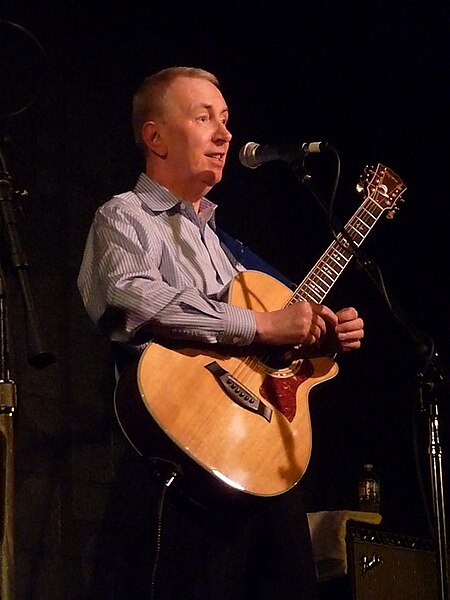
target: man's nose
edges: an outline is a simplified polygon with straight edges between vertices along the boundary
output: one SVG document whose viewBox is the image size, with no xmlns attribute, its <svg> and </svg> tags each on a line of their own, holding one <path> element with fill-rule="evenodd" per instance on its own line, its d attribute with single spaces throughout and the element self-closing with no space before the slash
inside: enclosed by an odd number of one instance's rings
<svg viewBox="0 0 450 600">
<path fill-rule="evenodd" d="M 232 140 L 232 135 L 227 128 L 226 124 L 219 122 L 219 124 L 216 133 L 216 139 L 222 140 L 228 143 Z"/>
</svg>

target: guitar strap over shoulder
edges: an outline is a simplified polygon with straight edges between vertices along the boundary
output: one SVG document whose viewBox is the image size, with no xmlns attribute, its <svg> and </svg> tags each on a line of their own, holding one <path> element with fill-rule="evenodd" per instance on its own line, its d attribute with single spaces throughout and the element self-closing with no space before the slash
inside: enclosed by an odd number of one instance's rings
<svg viewBox="0 0 450 600">
<path fill-rule="evenodd" d="M 217 227 L 216 226 L 215 231 L 225 249 L 229 251 L 246 269 L 259 271 L 271 276 L 278 280 L 291 289 L 295 289 L 296 285 L 280 272 L 256 254 L 241 242 Z"/>
</svg>

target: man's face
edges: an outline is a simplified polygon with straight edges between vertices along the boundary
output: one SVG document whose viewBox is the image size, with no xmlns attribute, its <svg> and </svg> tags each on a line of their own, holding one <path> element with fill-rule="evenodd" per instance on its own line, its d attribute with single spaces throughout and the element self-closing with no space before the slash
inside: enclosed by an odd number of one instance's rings
<svg viewBox="0 0 450 600">
<path fill-rule="evenodd" d="M 199 190 L 210 188 L 221 180 L 223 170 L 231 136 L 226 127 L 228 116 L 228 109 L 220 90 L 208 80 L 197 78 L 179 77 L 169 86 L 164 103 L 164 115 L 159 128 L 161 139 L 166 150 L 164 162 L 166 173 L 186 191 L 192 190 L 194 194 Z"/>
</svg>

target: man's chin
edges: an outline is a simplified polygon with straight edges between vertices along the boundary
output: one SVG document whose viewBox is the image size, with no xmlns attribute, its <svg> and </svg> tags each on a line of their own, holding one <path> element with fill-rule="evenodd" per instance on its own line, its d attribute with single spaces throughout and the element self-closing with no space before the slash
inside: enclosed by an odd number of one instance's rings
<svg viewBox="0 0 450 600">
<path fill-rule="evenodd" d="M 215 170 L 210 169 L 202 172 L 201 175 L 202 182 L 208 187 L 212 187 L 221 181 L 222 177 L 222 168 Z"/>
</svg>

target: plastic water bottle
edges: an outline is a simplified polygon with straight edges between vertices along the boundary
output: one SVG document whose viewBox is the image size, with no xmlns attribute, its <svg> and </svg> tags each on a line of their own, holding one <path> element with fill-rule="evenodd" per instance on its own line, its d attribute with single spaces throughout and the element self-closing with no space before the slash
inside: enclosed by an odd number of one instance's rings
<svg viewBox="0 0 450 600">
<path fill-rule="evenodd" d="M 374 469 L 373 464 L 365 464 L 363 472 L 358 485 L 358 505 L 360 511 L 373 512 L 380 512 L 380 480 Z"/>
</svg>

